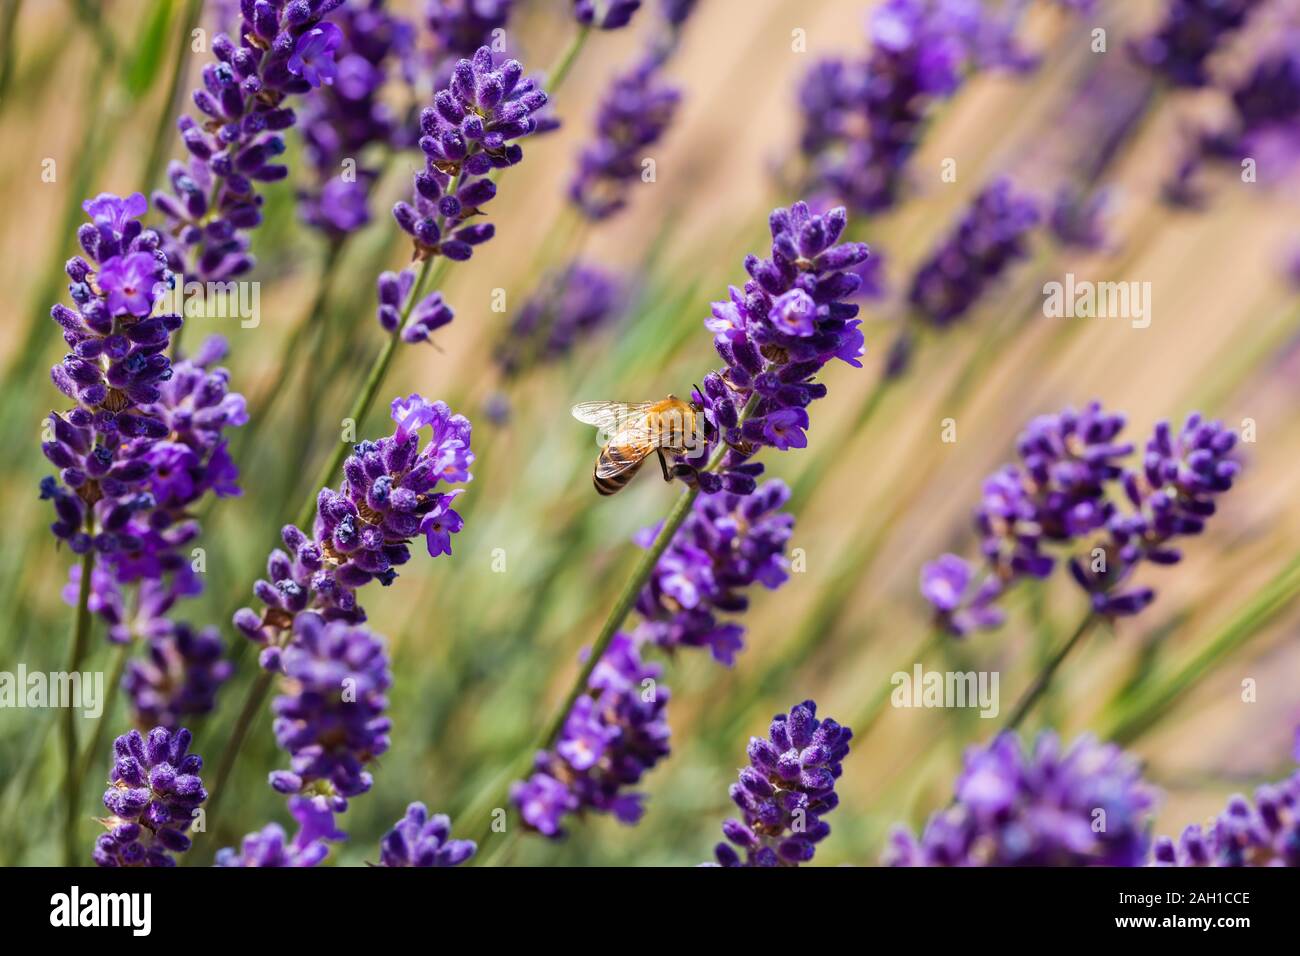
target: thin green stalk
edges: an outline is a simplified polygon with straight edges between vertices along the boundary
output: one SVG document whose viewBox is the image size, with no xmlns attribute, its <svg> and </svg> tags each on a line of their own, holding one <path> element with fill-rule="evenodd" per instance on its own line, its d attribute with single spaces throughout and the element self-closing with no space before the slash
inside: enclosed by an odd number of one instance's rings
<svg viewBox="0 0 1300 956">
<path fill-rule="evenodd" d="M 1055 673 L 1070 654 L 1101 619 L 1091 609 L 1081 620 L 1074 632 L 1046 664 L 1016 704 L 1011 716 L 1003 727 L 1003 731 L 1016 730 L 1048 688 Z"/>
<path fill-rule="evenodd" d="M 590 32 L 590 26 L 582 25 L 572 38 L 568 46 L 563 52 L 559 61 L 548 74 L 543 87 L 551 96 L 562 85 L 586 42 Z"/>
<path fill-rule="evenodd" d="M 215 824 L 218 820 L 217 812 L 226 791 L 225 785 L 228 780 L 235 761 L 249 730 L 259 714 L 263 702 L 270 688 L 274 675 L 267 671 L 261 671 L 253 682 L 219 760 L 206 806 L 207 817 Z"/>
<path fill-rule="evenodd" d="M 114 649 L 113 664 L 101 714 L 89 743 L 82 751 L 80 766 L 80 774 L 83 779 L 90 773 L 92 765 L 97 761 L 104 759 L 101 749 L 106 730 L 112 721 L 112 712 L 117 700 L 126 665 L 130 658 L 131 644 L 122 644 Z"/>
<path fill-rule="evenodd" d="M 63 730 L 65 765 L 64 795 L 65 799 L 64 852 L 64 866 L 76 866 L 78 857 L 78 829 L 82 778 L 77 736 L 77 711 L 71 705 L 63 708 Z M 94 548 L 89 548 L 82 558 L 79 597 L 67 668 L 69 674 L 78 673 L 85 655 L 91 623 L 89 604 L 95 557 Z"/>
<path fill-rule="evenodd" d="M 1300 598 L 1300 554 L 1256 593 L 1254 597 L 1186 664 L 1153 690 L 1120 711 L 1109 723 L 1104 738 L 1127 745 L 1147 731 L 1166 715 L 1177 701 L 1211 672 L 1215 664 L 1242 647 Z"/>
<path fill-rule="evenodd" d="M 434 268 L 434 258 L 425 260 L 402 312 L 398 329 L 389 335 L 383 347 L 376 357 L 347 415 L 353 426 L 359 429 L 367 416 L 379 387 L 387 373 L 401 339 L 400 333 L 416 303 L 420 300 L 431 276 L 436 273 L 435 282 L 440 284 L 449 260 L 443 258 L 438 260 L 438 268 Z M 299 527 L 308 527 L 316 508 L 316 490 L 328 486 L 341 465 L 349 447 L 345 442 L 335 442 L 334 450 L 309 487 L 309 492 L 296 518 Z"/>
<path fill-rule="evenodd" d="M 0 22 L 0 108 L 4 105 L 5 97 L 13 72 L 15 41 L 17 34 L 17 21 L 23 0 L 10 0 L 5 6 L 3 18 Z"/>
<path fill-rule="evenodd" d="M 157 181 L 162 167 L 165 145 L 173 142 L 172 133 L 176 119 L 182 108 L 182 82 L 186 72 L 185 68 L 190 54 L 190 37 L 200 20 L 204 0 L 189 0 L 182 21 L 162 111 L 158 118 L 141 181 L 146 196 Z"/>
</svg>

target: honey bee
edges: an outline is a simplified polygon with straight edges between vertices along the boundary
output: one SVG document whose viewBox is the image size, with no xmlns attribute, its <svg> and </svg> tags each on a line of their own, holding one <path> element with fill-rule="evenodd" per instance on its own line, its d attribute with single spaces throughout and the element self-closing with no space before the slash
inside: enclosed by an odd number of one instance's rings
<svg viewBox="0 0 1300 956">
<path fill-rule="evenodd" d="M 594 487 L 600 495 L 612 495 L 626 486 L 651 454 L 657 454 L 665 482 L 673 479 L 663 453 L 682 455 L 703 447 L 702 411 L 694 404 L 670 395 L 664 400 L 634 404 L 615 402 L 586 402 L 573 406 L 572 413 L 577 420 L 597 427 L 603 435 L 609 436 L 596 461 L 593 478 Z"/>
</svg>

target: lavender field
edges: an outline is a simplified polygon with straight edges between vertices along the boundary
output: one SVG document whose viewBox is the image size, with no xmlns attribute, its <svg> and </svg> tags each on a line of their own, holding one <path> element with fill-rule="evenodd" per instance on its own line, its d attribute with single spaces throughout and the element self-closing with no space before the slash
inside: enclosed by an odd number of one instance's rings
<svg viewBox="0 0 1300 956">
<path fill-rule="evenodd" d="M 1300 866 L 1300 1 L 1263 0 L 7 0 L 0 9 L 0 394 L 0 493 L 0 864 L 8 866 Z"/>
</svg>

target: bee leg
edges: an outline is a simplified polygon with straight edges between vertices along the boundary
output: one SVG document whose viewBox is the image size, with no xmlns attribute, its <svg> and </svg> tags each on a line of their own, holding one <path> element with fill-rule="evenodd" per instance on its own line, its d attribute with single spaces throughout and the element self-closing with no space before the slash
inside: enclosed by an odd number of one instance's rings
<svg viewBox="0 0 1300 956">
<path fill-rule="evenodd" d="M 663 477 L 666 482 L 672 482 L 672 476 L 669 471 L 664 454 L 661 449 L 656 449 L 656 453 L 661 466 Z"/>
</svg>

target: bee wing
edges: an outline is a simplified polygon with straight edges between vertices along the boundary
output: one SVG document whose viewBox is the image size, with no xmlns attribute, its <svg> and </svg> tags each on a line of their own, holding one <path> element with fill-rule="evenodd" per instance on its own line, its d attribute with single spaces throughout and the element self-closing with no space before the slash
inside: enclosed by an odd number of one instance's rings
<svg viewBox="0 0 1300 956">
<path fill-rule="evenodd" d="M 611 440 L 598 458 L 594 475 L 599 479 L 607 479 L 615 477 L 635 468 L 657 448 L 648 436 L 634 429 L 620 433 Z"/>
<path fill-rule="evenodd" d="M 631 404 L 608 401 L 580 403 L 572 407 L 571 413 L 578 421 L 595 426 L 598 430 L 613 435 L 621 433 L 645 418 L 646 413 L 653 403 L 641 403 Z"/>
</svg>

